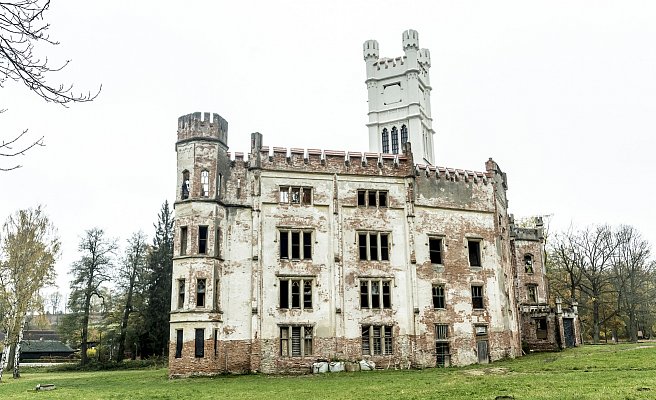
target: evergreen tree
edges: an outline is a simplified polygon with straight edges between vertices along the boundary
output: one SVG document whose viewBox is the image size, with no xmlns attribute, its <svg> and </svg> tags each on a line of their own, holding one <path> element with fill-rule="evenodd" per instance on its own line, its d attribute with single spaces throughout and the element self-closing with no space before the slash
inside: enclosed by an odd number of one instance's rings
<svg viewBox="0 0 656 400">
<path fill-rule="evenodd" d="M 146 311 L 143 315 L 144 319 L 145 333 L 142 337 L 141 344 L 142 356 L 166 356 L 168 352 L 169 326 L 169 318 L 171 299 L 172 265 L 173 251 L 173 215 L 169 207 L 169 202 L 165 201 L 160 211 L 157 222 L 154 226 L 156 230 L 151 251 L 149 255 L 148 264 L 147 302 Z"/>
</svg>

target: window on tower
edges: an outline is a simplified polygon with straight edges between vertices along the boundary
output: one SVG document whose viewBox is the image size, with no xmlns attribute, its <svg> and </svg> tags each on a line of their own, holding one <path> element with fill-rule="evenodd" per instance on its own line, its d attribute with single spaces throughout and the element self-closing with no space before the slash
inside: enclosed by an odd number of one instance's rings
<svg viewBox="0 0 656 400">
<path fill-rule="evenodd" d="M 399 150 L 398 133 L 398 131 L 396 127 L 392 127 L 391 132 L 392 150 L 392 154 L 398 154 Z"/>
<path fill-rule="evenodd" d="M 184 170 L 182 174 L 183 174 L 182 184 L 181 191 L 181 199 L 188 199 L 189 197 L 190 188 L 189 179 L 189 171 L 185 170 Z"/>
<path fill-rule="evenodd" d="M 402 145 L 408 142 L 408 132 L 407 127 L 405 124 L 401 126 L 401 143 Z"/>
<path fill-rule="evenodd" d="M 389 153 L 389 136 L 387 128 L 384 128 L 382 131 L 382 152 L 385 153 Z"/>
<path fill-rule="evenodd" d="M 201 172 L 201 183 L 202 197 L 209 197 L 209 173 L 206 169 Z"/>
</svg>

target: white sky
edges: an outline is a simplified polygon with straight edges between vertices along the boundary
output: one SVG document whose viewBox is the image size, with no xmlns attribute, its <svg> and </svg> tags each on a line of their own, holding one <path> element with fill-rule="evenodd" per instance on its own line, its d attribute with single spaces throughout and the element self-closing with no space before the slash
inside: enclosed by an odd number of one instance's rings
<svg viewBox="0 0 656 400">
<path fill-rule="evenodd" d="M 481 171 L 488 157 L 493 157 L 508 175 L 510 207 L 515 216 L 554 214 L 552 228 L 595 223 L 632 224 L 655 244 L 653 153 L 656 107 L 656 3 L 647 1 L 329 1 L 166 2 L 55 0 L 46 16 L 52 37 L 62 44 L 42 51 L 52 62 L 73 59 L 64 72 L 51 76 L 51 83 L 74 82 L 76 90 L 95 90 L 102 83 L 102 94 L 92 103 L 74 105 L 67 109 L 43 101 L 20 85 L 8 84 L 0 92 L 0 105 L 9 110 L 0 117 L 0 136 L 5 139 L 28 127 L 32 139 L 45 134 L 47 147 L 34 150 L 20 160 L 24 168 L 0 175 L 0 219 L 21 208 L 44 204 L 62 236 L 63 254 L 57 266 L 59 290 L 68 291 L 68 266 L 78 258 L 77 245 L 84 230 L 98 225 L 123 243 L 131 233 L 142 228 L 150 237 L 161 204 L 175 195 L 175 150 L 177 116 L 196 111 L 219 112 L 229 123 L 230 150 L 248 152 L 250 132 L 262 132 L 265 145 L 359 151 L 367 151 L 365 64 L 362 58 L 362 42 L 376 38 L 383 57 L 402 56 L 401 33 L 409 27 L 418 31 L 420 46 L 431 50 L 432 107 L 437 165 Z"/>
</svg>

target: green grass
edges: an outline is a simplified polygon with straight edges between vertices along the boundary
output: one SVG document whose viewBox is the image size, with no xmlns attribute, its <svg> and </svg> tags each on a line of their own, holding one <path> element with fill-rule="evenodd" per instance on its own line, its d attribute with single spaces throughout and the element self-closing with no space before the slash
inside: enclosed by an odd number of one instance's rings
<svg viewBox="0 0 656 400">
<path fill-rule="evenodd" d="M 25 370 L 19 380 L 8 378 L 0 385 L 0 398 L 13 399 L 203 399 L 292 399 L 381 399 L 385 398 L 406 399 L 493 399 L 497 396 L 512 396 L 516 399 L 656 399 L 656 343 L 591 346 L 554 353 L 537 354 L 487 365 L 462 368 L 344 373 L 298 376 L 274 376 L 256 375 L 168 380 L 166 369 L 149 369 L 93 372 L 46 372 L 42 370 Z M 54 383 L 57 387 L 55 391 L 35 392 L 31 390 L 39 383 Z"/>
</svg>

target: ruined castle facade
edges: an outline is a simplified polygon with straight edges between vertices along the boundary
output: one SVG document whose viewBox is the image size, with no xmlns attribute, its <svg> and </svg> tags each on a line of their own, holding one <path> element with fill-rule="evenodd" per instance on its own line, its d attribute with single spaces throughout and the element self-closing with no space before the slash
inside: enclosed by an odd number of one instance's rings
<svg viewBox="0 0 656 400">
<path fill-rule="evenodd" d="M 193 113 L 178 119 L 176 202 L 169 368 L 172 376 L 257 371 L 268 373 L 309 372 L 316 361 L 340 361 L 347 370 L 367 367 L 398 368 L 464 365 L 518 356 L 526 349 L 550 349 L 577 344 L 576 311 L 548 306 L 548 284 L 544 273 L 542 226 L 516 228 L 508 211 L 506 176 L 491 158 L 481 172 L 435 167 L 430 99 L 430 53 L 418 46 L 418 33 L 410 30 L 403 33 L 404 56 L 393 59 L 379 58 L 378 42 L 368 40 L 364 45 L 369 103 L 369 153 L 264 146 L 262 134 L 252 133 L 250 154 L 228 153 L 228 124 L 219 114 Z"/>
</svg>

